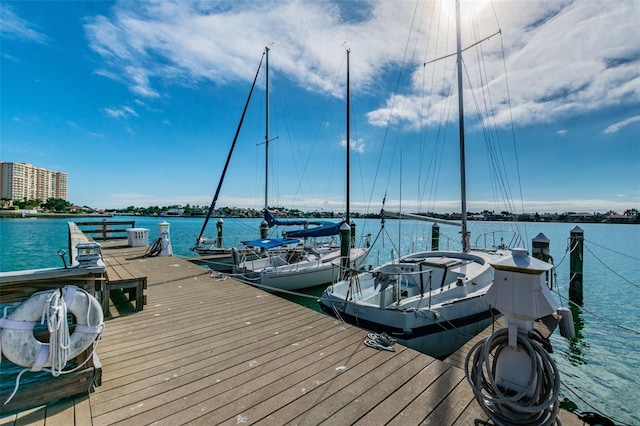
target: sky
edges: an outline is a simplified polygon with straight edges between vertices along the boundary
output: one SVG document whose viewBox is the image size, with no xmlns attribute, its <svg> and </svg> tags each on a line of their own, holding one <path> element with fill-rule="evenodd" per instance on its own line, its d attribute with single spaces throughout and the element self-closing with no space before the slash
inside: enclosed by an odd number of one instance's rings
<svg viewBox="0 0 640 426">
<path fill-rule="evenodd" d="M 68 201 L 99 209 L 179 205 L 210 205 L 236 133 L 240 129 L 216 206 L 264 207 L 266 176 L 268 205 L 311 210 L 344 211 L 346 206 L 347 70 L 349 75 L 349 204 L 352 211 L 375 212 L 382 208 L 416 211 L 460 212 L 460 158 L 454 5 L 452 1 L 375 0 L 317 1 L 0 1 L 0 161 L 25 163 L 68 174 Z M 467 207 L 470 211 L 555 212 L 619 212 L 640 207 L 640 0 L 478 1 L 462 0 L 461 11 Z M 266 127 L 267 105 L 265 47 L 269 48 L 268 137 Z M 240 119 L 260 63 L 260 71 L 241 127 Z M 265 137 L 269 139 L 267 174 L 266 165 Z"/>
</svg>

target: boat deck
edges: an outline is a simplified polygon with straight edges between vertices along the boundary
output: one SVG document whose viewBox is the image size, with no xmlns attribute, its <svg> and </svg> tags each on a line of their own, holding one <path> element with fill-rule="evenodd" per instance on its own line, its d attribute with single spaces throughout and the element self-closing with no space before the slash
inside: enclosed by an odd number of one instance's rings
<svg viewBox="0 0 640 426">
<path fill-rule="evenodd" d="M 139 312 L 124 294 L 120 299 L 112 292 L 109 319 L 97 351 L 103 365 L 102 383 L 91 395 L 70 398 L 0 419 L 0 425 L 19 424 L 71 425 L 150 424 L 305 424 L 403 424 L 469 425 L 487 419 L 476 401 L 461 369 L 399 345 L 394 352 L 376 350 L 363 345 L 366 332 L 322 314 L 234 280 L 211 277 L 208 271 L 179 257 L 144 257 L 145 247 L 127 247 L 125 242 L 103 243 L 103 256 L 123 257 L 147 276 L 147 305 Z M 573 414 L 563 412 L 561 418 L 564 425 L 583 424 Z"/>
</svg>

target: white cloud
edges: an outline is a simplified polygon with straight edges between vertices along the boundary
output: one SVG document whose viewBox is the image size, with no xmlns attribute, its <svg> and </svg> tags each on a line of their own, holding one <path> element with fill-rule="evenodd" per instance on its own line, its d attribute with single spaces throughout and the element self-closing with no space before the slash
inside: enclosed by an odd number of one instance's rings
<svg viewBox="0 0 640 426">
<path fill-rule="evenodd" d="M 626 119 L 622 121 L 613 124 L 609 126 L 604 130 L 603 129 L 603 133 L 608 134 L 616 133 L 617 132 L 622 128 L 628 125 L 635 123 L 640 122 L 640 115 L 638 115 Z"/>
<path fill-rule="evenodd" d="M 398 77 L 397 70 L 390 74 L 392 81 L 381 81 L 386 72 L 404 63 L 403 79 L 410 79 L 411 85 L 394 98 L 389 94 L 385 107 L 369 112 L 370 123 L 381 126 L 401 120 L 416 128 L 420 123 L 440 121 L 440 116 L 455 118 L 450 106 L 455 100 L 455 91 L 446 87 L 452 82 L 454 58 L 424 66 L 423 62 L 453 52 L 455 39 L 451 11 L 431 2 L 397 2 L 381 1 L 359 2 L 357 9 L 350 4 L 290 0 L 275 2 L 120 2 L 115 5 L 110 15 L 94 17 L 85 27 L 91 48 L 105 60 L 103 75 L 123 80 L 136 95 L 147 98 L 159 97 L 162 84 L 189 85 L 205 78 L 219 84 L 252 78 L 263 45 L 272 45 L 274 52 L 270 61 L 285 76 L 308 90 L 343 96 L 342 81 L 335 82 L 342 63 L 345 43 L 352 49 L 351 73 L 354 90 L 380 90 L 380 84 L 389 85 L 382 90 L 392 91 Z M 464 97 L 469 107 L 475 102 L 471 90 L 492 90 L 493 104 L 487 106 L 499 125 L 508 123 L 512 117 L 518 123 L 550 122 L 558 117 L 575 115 L 606 106 L 636 103 L 640 101 L 639 55 L 636 40 L 631 34 L 637 34 L 636 21 L 630 17 L 640 15 L 640 1 L 621 1 L 611 8 L 601 1 L 518 2 L 499 0 L 493 6 L 475 10 L 480 38 L 499 30 L 492 10 L 497 12 L 503 39 L 498 36 L 481 45 L 487 59 L 480 65 L 486 74 L 482 81 L 475 79 Z M 472 49 L 465 53 L 466 73 L 476 75 Z M 510 104 L 506 102 L 505 65 L 508 71 Z M 463 21 L 466 29 L 472 27 L 468 13 Z M 444 72 L 445 80 L 434 80 L 432 76 Z M 464 44 L 469 45 L 472 39 L 465 30 Z M 423 93 L 433 95 L 427 105 L 423 99 Z M 470 2 L 462 2 L 463 11 L 468 10 Z M 502 59 L 502 44 L 506 55 L 506 66 Z"/>
<path fill-rule="evenodd" d="M 352 150 L 358 153 L 364 153 L 366 145 L 361 137 L 357 139 L 351 139 L 350 146 L 351 150 Z M 346 145 L 346 139 L 342 139 L 340 142 L 340 146 L 345 147 Z"/>
<path fill-rule="evenodd" d="M 120 106 L 122 107 L 112 108 L 106 107 L 103 109 L 106 114 L 114 118 L 127 118 L 131 116 L 138 116 L 137 112 L 132 108 L 128 106 Z"/>
<path fill-rule="evenodd" d="M 0 4 L 0 21 L 3 25 L 0 25 L 0 34 L 4 37 L 34 42 L 42 44 L 46 44 L 49 38 L 43 33 L 33 28 L 31 24 L 17 16 L 7 4 Z M 9 55 L 4 57 L 11 58 Z"/>
</svg>

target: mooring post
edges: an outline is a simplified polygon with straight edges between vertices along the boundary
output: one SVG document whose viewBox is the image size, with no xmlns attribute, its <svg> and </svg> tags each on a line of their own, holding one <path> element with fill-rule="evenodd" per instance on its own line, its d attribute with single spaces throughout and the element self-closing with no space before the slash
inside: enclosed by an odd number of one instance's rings
<svg viewBox="0 0 640 426">
<path fill-rule="evenodd" d="M 435 251 L 439 250 L 439 225 L 435 222 L 432 226 L 432 230 L 431 241 L 432 250 Z"/>
<path fill-rule="evenodd" d="M 102 240 L 105 241 L 107 240 L 107 227 L 106 218 L 104 218 L 102 224 Z"/>
<path fill-rule="evenodd" d="M 552 263 L 550 253 L 550 240 L 542 233 L 540 233 L 532 239 L 532 257 L 533 257 L 548 263 Z M 546 277 L 546 282 L 552 290 L 552 283 L 550 279 L 550 271 L 545 271 Z"/>
<path fill-rule="evenodd" d="M 532 239 L 532 257 L 536 258 L 545 262 L 549 262 L 550 257 L 550 240 L 542 233 L 540 233 Z"/>
<path fill-rule="evenodd" d="M 570 233 L 570 271 L 569 294 L 570 301 L 579 305 L 583 305 L 583 260 L 584 238 L 584 231 L 579 226 L 575 226 Z"/>
<path fill-rule="evenodd" d="M 220 217 L 216 223 L 217 231 L 217 247 L 222 249 L 223 245 L 223 221 Z"/>
<path fill-rule="evenodd" d="M 269 228 L 268 224 L 266 220 L 263 220 L 260 225 L 260 238 L 263 239 L 267 239 L 268 237 Z"/>
<path fill-rule="evenodd" d="M 356 224 L 353 220 L 350 225 L 351 230 L 350 231 L 350 244 L 351 248 L 355 248 L 356 244 Z"/>
<path fill-rule="evenodd" d="M 343 222 L 340 227 L 341 249 L 341 271 L 340 278 L 346 277 L 349 266 L 350 259 L 351 233 L 351 227 L 347 222 Z"/>
</svg>

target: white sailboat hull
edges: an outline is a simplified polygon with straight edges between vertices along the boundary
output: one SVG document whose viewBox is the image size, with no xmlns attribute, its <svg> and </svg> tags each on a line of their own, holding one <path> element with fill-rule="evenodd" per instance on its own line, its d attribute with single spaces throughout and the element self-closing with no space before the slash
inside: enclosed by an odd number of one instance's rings
<svg viewBox="0 0 640 426">
<path fill-rule="evenodd" d="M 495 313 L 482 297 L 493 283 L 494 270 L 489 263 L 507 255 L 507 251 L 459 253 L 434 251 L 414 253 L 347 280 L 336 283 L 326 289 L 319 302 L 324 311 L 347 322 L 375 332 L 384 332 L 397 339 L 399 343 L 435 357 L 443 357 L 453 352 L 489 325 Z"/>
<path fill-rule="evenodd" d="M 286 263 L 280 254 L 243 262 L 235 268 L 235 272 L 240 274 L 251 283 L 259 284 L 267 289 L 280 290 L 295 290 L 319 286 L 333 282 L 339 278 L 341 269 L 340 262 L 340 250 L 336 249 L 327 253 L 322 253 L 307 255 L 304 260 L 298 262 Z M 364 265 L 369 249 L 351 249 L 352 268 L 360 269 Z"/>
</svg>

